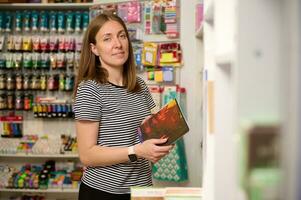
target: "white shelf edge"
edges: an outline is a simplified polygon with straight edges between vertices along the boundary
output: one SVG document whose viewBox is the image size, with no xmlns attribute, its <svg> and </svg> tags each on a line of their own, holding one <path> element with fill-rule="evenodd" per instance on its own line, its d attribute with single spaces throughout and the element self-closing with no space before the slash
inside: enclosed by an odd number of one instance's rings
<svg viewBox="0 0 301 200">
<path fill-rule="evenodd" d="M 94 0 L 93 2 L 94 4 L 98 4 L 113 3 L 119 3 L 128 2 L 132 0 Z"/>
<path fill-rule="evenodd" d="M 215 55 L 215 61 L 218 66 L 229 66 L 233 63 L 234 59 L 234 55 L 233 52 L 226 52 L 228 53 L 223 53 Z"/>
<path fill-rule="evenodd" d="M 31 154 L 20 153 L 16 154 L 0 154 L 0 157 L 4 157 L 19 158 L 23 157 L 30 158 L 45 158 L 43 157 L 48 158 L 77 158 L 79 157 L 78 154 Z"/>
<path fill-rule="evenodd" d="M 209 24 L 213 25 L 214 23 L 214 6 L 213 1 L 210 1 L 208 6 L 206 10 L 204 12 L 204 21 L 208 23 Z"/>
<path fill-rule="evenodd" d="M 59 9 L 72 9 L 76 8 L 81 9 L 87 9 L 95 4 L 91 3 L 12 3 L 10 4 L 0 4 L 0 9 L 4 9 L 2 8 L 9 9 L 44 9 L 50 9 L 54 8 Z"/>
<path fill-rule="evenodd" d="M 196 32 L 195 35 L 196 38 L 202 39 L 203 37 L 203 33 L 204 23 L 202 22 L 200 26 Z"/>
<path fill-rule="evenodd" d="M 16 189 L 4 188 L 0 188 L 0 192 L 15 192 L 32 193 L 78 193 L 79 189 L 72 189 L 68 188 L 64 189 L 55 189 L 51 188 L 47 189 Z"/>
<path fill-rule="evenodd" d="M 167 38 L 167 36 L 163 34 L 160 34 L 156 35 L 157 34 L 152 34 L 150 35 L 144 35 L 143 40 L 145 42 L 175 42 L 180 41 L 180 38 L 177 38 L 173 39 Z"/>
</svg>

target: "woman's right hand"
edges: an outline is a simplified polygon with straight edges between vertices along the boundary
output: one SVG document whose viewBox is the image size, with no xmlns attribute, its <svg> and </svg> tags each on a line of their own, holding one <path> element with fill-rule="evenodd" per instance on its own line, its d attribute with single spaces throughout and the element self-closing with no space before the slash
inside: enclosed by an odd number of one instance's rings
<svg viewBox="0 0 301 200">
<path fill-rule="evenodd" d="M 138 157 L 142 157 L 154 163 L 156 163 L 157 162 L 171 151 L 173 147 L 173 145 L 161 146 L 158 145 L 166 143 L 168 139 L 166 138 L 162 139 L 151 139 L 147 140 L 140 144 L 135 145 L 135 150 L 136 154 Z"/>
</svg>

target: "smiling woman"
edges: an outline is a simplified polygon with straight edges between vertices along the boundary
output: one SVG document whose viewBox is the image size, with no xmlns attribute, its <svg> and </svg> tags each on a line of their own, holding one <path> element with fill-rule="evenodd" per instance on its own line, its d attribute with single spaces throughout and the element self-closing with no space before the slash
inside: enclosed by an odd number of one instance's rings
<svg viewBox="0 0 301 200">
<path fill-rule="evenodd" d="M 85 34 L 81 53 L 80 64 L 75 91 L 75 103 L 74 108 L 76 123 L 77 138 L 80 160 L 87 167 L 83 175 L 79 193 L 79 200 L 95 200 L 101 198 L 103 200 L 130 200 L 130 187 L 135 186 L 152 186 L 150 161 L 155 163 L 170 152 L 173 146 L 159 146 L 167 141 L 167 139 L 151 139 L 140 143 L 137 131 L 138 126 L 152 113 L 150 111 L 155 105 L 147 86 L 143 80 L 136 76 L 134 57 L 132 47 L 126 27 L 123 21 L 117 15 L 101 14 L 91 21 Z"/>
<path fill-rule="evenodd" d="M 110 73 L 116 73 L 123 74 L 118 71 L 123 71 L 123 65 L 128 58 L 129 54 L 129 42 L 125 31 L 121 24 L 115 21 L 109 21 L 104 24 L 102 28 L 96 35 L 96 44 L 91 43 L 91 49 L 94 54 L 100 58 L 102 64 L 101 66 L 106 69 Z M 116 83 L 115 80 L 109 80 L 110 82 L 114 82 L 118 85 L 123 85 L 123 83 Z"/>
</svg>

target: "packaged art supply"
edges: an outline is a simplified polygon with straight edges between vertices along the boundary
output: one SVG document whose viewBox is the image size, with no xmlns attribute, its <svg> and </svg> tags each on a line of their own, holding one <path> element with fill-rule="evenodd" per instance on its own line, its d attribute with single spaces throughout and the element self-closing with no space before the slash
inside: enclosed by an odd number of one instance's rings
<svg viewBox="0 0 301 200">
<path fill-rule="evenodd" d="M 31 30 L 35 32 L 38 31 L 39 27 L 39 13 L 36 11 L 32 11 L 31 14 Z"/>
<path fill-rule="evenodd" d="M 60 13 L 59 11 L 57 15 L 58 25 L 58 32 L 60 33 L 64 33 L 65 31 L 66 26 L 65 23 L 66 25 L 65 20 L 65 16 L 64 12 L 60 11 Z"/>
<path fill-rule="evenodd" d="M 121 3 L 117 5 L 117 9 L 118 15 L 124 22 L 127 22 L 128 14 L 128 4 L 126 3 Z"/>
<path fill-rule="evenodd" d="M 50 12 L 49 23 L 49 27 L 51 32 L 57 32 L 58 26 L 58 22 L 57 13 L 56 11 L 52 11 Z"/>
<path fill-rule="evenodd" d="M 75 23 L 74 12 L 68 11 L 66 14 L 66 31 L 69 32 L 74 32 Z"/>
<path fill-rule="evenodd" d="M 76 32 L 80 32 L 82 29 L 82 15 L 80 11 L 76 11 L 78 12 L 75 12 L 75 30 Z"/>
<path fill-rule="evenodd" d="M 23 37 L 22 46 L 22 50 L 25 51 L 31 51 L 32 49 L 32 40 L 31 36 L 25 36 Z"/>
<path fill-rule="evenodd" d="M 5 68 L 5 64 L 6 60 L 5 54 L 0 54 L 0 69 L 4 69 Z"/>
<path fill-rule="evenodd" d="M 82 13 L 83 17 L 83 22 L 82 20 L 83 27 L 83 31 L 86 31 L 87 28 L 89 23 L 89 12 L 84 12 Z"/>
<path fill-rule="evenodd" d="M 4 13 L 0 11 L 0 32 L 3 32 L 5 30 L 4 27 Z"/>
<path fill-rule="evenodd" d="M 155 66 L 157 63 L 157 53 L 158 45 L 156 43 L 146 42 L 145 41 L 143 48 L 143 54 L 142 61 L 143 65 L 150 66 Z"/>
<path fill-rule="evenodd" d="M 17 51 L 21 51 L 22 49 L 23 40 L 22 36 L 18 35 L 14 35 L 13 37 L 14 43 L 14 50 Z"/>
<path fill-rule="evenodd" d="M 128 3 L 128 14 L 127 19 L 128 23 L 140 23 L 141 21 L 141 6 L 140 2 L 136 1 L 133 1 Z"/>
<path fill-rule="evenodd" d="M 17 11 L 15 14 L 14 22 L 15 20 L 14 24 L 15 22 L 15 31 L 17 32 L 21 32 L 22 30 L 22 15 L 21 11 Z"/>
<path fill-rule="evenodd" d="M 4 19 L 4 28 L 5 32 L 11 32 L 12 30 L 12 19 L 13 21 L 12 17 L 12 13 L 10 12 L 5 12 Z"/>
<path fill-rule="evenodd" d="M 42 53 L 41 56 L 41 68 L 44 69 L 49 69 L 50 65 L 50 55 L 47 53 Z"/>
<path fill-rule="evenodd" d="M 0 123 L 1 137 L 12 137 L 10 138 L 17 137 L 22 137 L 23 133 L 22 131 L 23 125 L 22 127 L 23 120 L 23 116 L 1 116 L 0 119 Z"/>
<path fill-rule="evenodd" d="M 4 41 L 5 37 L 3 35 L 1 36 L 0 37 L 0 51 L 2 51 L 4 46 Z"/>
<path fill-rule="evenodd" d="M 35 69 L 40 69 L 41 67 L 41 54 L 39 53 L 33 53 L 32 56 L 32 68 Z"/>
<path fill-rule="evenodd" d="M 49 15 L 48 11 L 41 11 L 40 14 L 40 29 L 42 32 L 46 32 L 49 31 Z"/>
<path fill-rule="evenodd" d="M 17 69 L 21 69 L 23 66 L 22 59 L 23 61 L 23 54 L 21 53 L 15 53 L 17 54 L 13 54 L 15 55 L 13 59 L 14 59 L 13 63 L 14 61 L 14 68 Z"/>
<path fill-rule="evenodd" d="M 40 38 L 41 37 L 37 35 L 33 35 L 32 39 L 34 40 L 32 40 L 33 44 L 33 51 L 40 51 L 41 49 Z"/>
<path fill-rule="evenodd" d="M 23 12 L 23 29 L 25 32 L 29 32 L 31 27 L 30 18 L 31 20 L 31 12 L 26 10 Z"/>
</svg>

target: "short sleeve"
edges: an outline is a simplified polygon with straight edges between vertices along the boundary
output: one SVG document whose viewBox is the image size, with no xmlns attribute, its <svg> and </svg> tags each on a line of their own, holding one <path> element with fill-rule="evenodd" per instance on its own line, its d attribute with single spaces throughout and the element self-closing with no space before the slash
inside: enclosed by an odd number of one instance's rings
<svg viewBox="0 0 301 200">
<path fill-rule="evenodd" d="M 150 110 L 154 108 L 155 106 L 156 108 L 156 105 L 149 90 L 149 89 L 143 79 L 139 77 L 137 77 L 139 83 L 143 92 L 144 97 L 145 96 L 147 104 Z"/>
<path fill-rule="evenodd" d="M 80 83 L 76 94 L 74 106 L 75 120 L 84 120 L 99 121 L 101 116 L 102 107 L 101 102 L 101 95 L 96 82 L 92 81 L 85 81 L 81 83 Z"/>
</svg>

